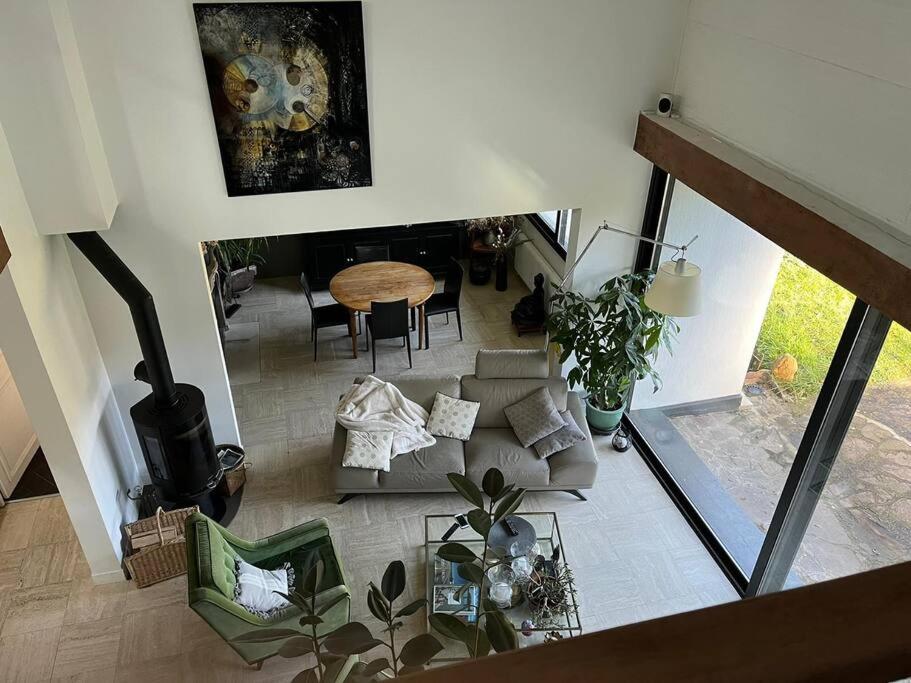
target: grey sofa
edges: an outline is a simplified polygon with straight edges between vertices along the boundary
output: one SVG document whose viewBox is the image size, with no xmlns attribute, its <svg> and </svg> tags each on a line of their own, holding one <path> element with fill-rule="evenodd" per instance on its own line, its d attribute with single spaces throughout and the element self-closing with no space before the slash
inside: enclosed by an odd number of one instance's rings
<svg viewBox="0 0 911 683">
<path fill-rule="evenodd" d="M 581 490 L 592 488 L 596 478 L 597 460 L 586 419 L 584 405 L 578 393 L 569 391 L 565 378 L 550 376 L 546 352 L 523 350 L 482 350 L 477 353 L 475 375 L 406 377 L 389 380 L 406 396 L 430 412 L 437 392 L 481 404 L 470 440 L 466 442 L 438 436 L 434 446 L 398 456 L 392 460 L 389 472 L 341 467 L 347 436 L 345 428 L 336 424 L 333 444 L 332 463 L 335 491 L 342 496 L 341 503 L 356 495 L 366 493 L 452 492 L 446 474 L 453 472 L 464 474 L 479 484 L 485 472 L 492 467 L 498 467 L 507 481 L 534 491 L 551 490 L 566 491 L 585 501 Z M 569 410 L 586 437 L 585 441 L 545 459 L 539 458 L 533 448 L 525 448 L 519 443 L 502 410 L 542 386 L 547 387 L 558 410 Z"/>
</svg>

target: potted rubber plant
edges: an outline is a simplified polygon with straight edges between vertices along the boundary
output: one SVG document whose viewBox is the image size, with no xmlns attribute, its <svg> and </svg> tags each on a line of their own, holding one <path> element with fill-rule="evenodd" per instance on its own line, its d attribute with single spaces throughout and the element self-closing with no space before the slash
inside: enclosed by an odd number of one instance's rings
<svg viewBox="0 0 911 683">
<path fill-rule="evenodd" d="M 233 295 L 244 293 L 252 289 L 257 273 L 257 266 L 264 264 L 265 260 L 261 253 L 264 248 L 268 248 L 268 238 L 264 237 L 221 240 L 214 244 L 215 253 L 221 269 Z"/>
<path fill-rule="evenodd" d="M 594 297 L 590 298 L 579 293 L 558 288 L 551 300 L 553 308 L 547 322 L 552 342 L 559 345 L 561 364 L 574 355 L 577 365 L 569 371 L 567 378 L 571 387 L 581 386 L 586 394 L 586 416 L 591 427 L 600 432 L 610 432 L 618 426 L 632 387 L 637 380 L 650 379 L 655 392 L 661 388 L 661 379 L 653 364 L 660 348 L 671 349 L 679 328 L 672 318 L 652 310 L 644 303 L 644 296 L 655 274 L 648 270 L 615 277 L 604 283 Z"/>
</svg>

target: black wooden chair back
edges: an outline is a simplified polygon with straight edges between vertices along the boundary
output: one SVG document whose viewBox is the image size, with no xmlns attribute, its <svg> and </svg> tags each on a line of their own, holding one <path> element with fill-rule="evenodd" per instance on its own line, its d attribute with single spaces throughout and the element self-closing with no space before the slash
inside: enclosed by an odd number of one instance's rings
<svg viewBox="0 0 911 683">
<path fill-rule="evenodd" d="M 455 295 L 457 299 L 461 291 L 464 275 L 464 271 L 462 266 L 455 258 L 451 258 L 446 272 L 443 289 L 444 293 Z"/>
<path fill-rule="evenodd" d="M 390 261 L 390 252 L 389 245 L 354 245 L 356 263 L 363 263 L 379 261 Z"/>
<path fill-rule="evenodd" d="M 300 276 L 300 285 L 307 299 L 311 312 L 315 307 L 311 289 L 308 281 L 304 272 L 302 272 Z"/>
<path fill-rule="evenodd" d="M 408 313 L 408 299 L 403 299 L 398 301 L 386 302 L 371 302 L 371 331 L 374 340 L 399 338 L 408 336 L 410 332 Z"/>
</svg>

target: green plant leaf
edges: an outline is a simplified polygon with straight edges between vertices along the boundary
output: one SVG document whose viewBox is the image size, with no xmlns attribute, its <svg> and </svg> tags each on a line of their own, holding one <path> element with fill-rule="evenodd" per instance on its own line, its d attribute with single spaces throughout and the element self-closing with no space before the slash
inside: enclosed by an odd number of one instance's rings
<svg viewBox="0 0 911 683">
<path fill-rule="evenodd" d="M 488 598 L 484 598 L 481 602 L 482 608 L 484 612 L 495 612 L 500 610 L 493 601 Z"/>
<path fill-rule="evenodd" d="M 346 657 L 330 662 L 326 665 L 322 675 L 321 680 L 327 683 L 331 682 L 335 683 L 339 674 L 345 665 L 346 663 Z"/>
<path fill-rule="evenodd" d="M 499 611 L 489 612 L 485 617 L 485 630 L 487 634 L 491 645 L 495 651 L 499 653 L 515 649 L 519 646 L 516 632 L 509 620 Z"/>
<path fill-rule="evenodd" d="M 526 491 L 523 487 L 512 491 L 499 502 L 494 513 L 494 523 L 500 522 L 507 516 L 516 511 L 521 504 Z"/>
<path fill-rule="evenodd" d="M 313 652 L 313 647 L 312 640 L 308 637 L 299 636 L 288 640 L 282 644 L 278 651 L 279 655 L 284 658 L 295 658 Z"/>
<path fill-rule="evenodd" d="M 482 481 L 482 490 L 492 499 L 496 500 L 504 485 L 504 478 L 502 472 L 496 468 L 489 468 L 485 474 Z"/>
<path fill-rule="evenodd" d="M 472 563 L 462 563 L 457 566 L 457 571 L 460 577 L 480 586 L 483 582 L 484 574 L 480 566 Z"/>
<path fill-rule="evenodd" d="M 372 661 L 365 666 L 360 674 L 366 677 L 371 677 L 386 669 L 392 669 L 391 665 L 387 659 L 384 657 Z"/>
<path fill-rule="evenodd" d="M 479 559 L 475 553 L 461 543 L 452 542 L 444 544 L 437 549 L 437 554 L 440 558 L 458 563 L 465 562 L 471 562 Z"/>
<path fill-rule="evenodd" d="M 467 647 L 469 655 L 473 657 L 484 657 L 490 652 L 491 646 L 489 638 L 483 629 L 479 625 L 474 625 L 468 628 L 466 638 L 464 642 Z M 477 652 L 475 652 L 475 643 L 477 640 Z"/>
<path fill-rule="evenodd" d="M 349 622 L 329 634 L 324 641 L 325 648 L 331 653 L 341 655 L 349 655 L 360 654 L 382 644 L 382 641 L 375 639 L 368 628 L 359 622 Z"/>
<path fill-rule="evenodd" d="M 434 613 L 429 616 L 429 622 L 432 628 L 444 636 L 453 639 L 464 642 L 468 632 L 468 628 L 465 623 L 456 617 L 450 614 L 440 613 Z"/>
<path fill-rule="evenodd" d="M 382 594 L 378 588 L 370 582 L 367 597 L 367 602 L 368 608 L 373 616 L 381 622 L 388 623 L 390 619 L 389 612 L 389 607 Z"/>
<path fill-rule="evenodd" d="M 475 484 L 469 479 L 463 475 L 456 473 L 449 473 L 447 476 L 451 485 L 466 500 L 478 508 L 484 509 L 484 501 L 481 492 Z"/>
<path fill-rule="evenodd" d="M 316 672 L 316 667 L 305 670 L 296 675 L 292 680 L 291 683 L 317 683 L 319 680 L 318 676 Z"/>
<path fill-rule="evenodd" d="M 427 603 L 426 599 L 421 598 L 416 600 L 402 608 L 395 613 L 394 618 L 406 617 L 412 615 L 421 609 Z"/>
<path fill-rule="evenodd" d="M 406 642 L 402 649 L 399 657 L 401 662 L 407 666 L 418 666 L 423 665 L 430 661 L 436 654 L 443 650 L 443 646 L 440 643 L 432 634 L 426 633 L 417 636 Z"/>
<path fill-rule="evenodd" d="M 301 636 L 300 631 L 286 628 L 267 628 L 249 632 L 240 635 L 231 640 L 234 642 L 245 643 L 260 643 L 269 642 L 290 637 L 296 637 Z"/>
<path fill-rule="evenodd" d="M 425 670 L 425 666 L 404 666 L 399 668 L 399 676 L 409 675 L 408 674 L 421 672 Z"/>
<path fill-rule="evenodd" d="M 329 602 L 319 607 L 317 614 L 318 616 L 322 616 L 331 609 L 337 604 L 343 601 L 351 599 L 348 594 L 343 594 L 338 596 Z"/>
<path fill-rule="evenodd" d="M 402 594 L 405 588 L 406 580 L 406 574 L 403 562 L 397 560 L 390 563 L 383 575 L 381 584 L 384 597 L 391 603 Z"/>
<path fill-rule="evenodd" d="M 311 555 L 305 563 L 304 568 L 305 572 L 302 587 L 303 591 L 311 595 L 315 594 L 322 583 L 324 568 L 324 564 L 321 559 L 311 560 L 316 555 Z"/>
<path fill-rule="evenodd" d="M 390 632 L 395 631 L 403 627 L 403 621 L 394 621 L 390 626 L 382 630 L 384 632 Z"/>
<path fill-rule="evenodd" d="M 284 593 L 280 591 L 272 591 L 281 596 L 291 603 L 306 614 L 310 614 L 311 610 L 309 600 L 299 593 L 296 590 L 289 594 Z"/>
<path fill-rule="evenodd" d="M 469 525 L 480 535 L 487 540 L 491 526 L 491 521 L 490 516 L 486 511 L 476 508 L 469 511 L 467 514 Z"/>
<path fill-rule="evenodd" d="M 514 489 L 515 485 L 511 483 L 502 487 L 499 493 L 496 497 L 492 499 L 494 502 L 498 501 L 508 494 Z"/>
<path fill-rule="evenodd" d="M 299 622 L 301 626 L 309 626 L 318 625 L 324 622 L 319 616 L 309 615 L 305 615 L 299 618 Z"/>
</svg>

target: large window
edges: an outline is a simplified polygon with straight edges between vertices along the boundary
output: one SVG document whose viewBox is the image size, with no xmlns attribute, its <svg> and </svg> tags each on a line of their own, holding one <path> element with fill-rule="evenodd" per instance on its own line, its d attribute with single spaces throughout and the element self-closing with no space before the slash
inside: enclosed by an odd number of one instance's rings
<svg viewBox="0 0 911 683">
<path fill-rule="evenodd" d="M 556 210 L 551 211 L 528 214 L 529 220 L 547 240 L 558 254 L 565 259 L 568 245 L 571 210 Z"/>
<path fill-rule="evenodd" d="M 905 493 L 911 473 L 911 333 L 895 325 L 881 354 L 890 322 L 834 282 L 769 241 L 680 182 L 670 181 L 661 214 L 649 221 L 659 239 L 678 244 L 700 235 L 686 256 L 703 268 L 703 311 L 699 316 L 677 320 L 681 328 L 672 354 L 663 354 L 657 364 L 665 382 L 656 393 L 647 385 L 637 386 L 626 418 L 640 449 L 738 588 L 746 594 L 766 592 L 896 562 L 911 556 L 911 492 Z M 673 250 L 643 247 L 639 267 L 673 258 Z"/>
</svg>

